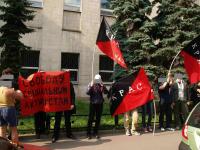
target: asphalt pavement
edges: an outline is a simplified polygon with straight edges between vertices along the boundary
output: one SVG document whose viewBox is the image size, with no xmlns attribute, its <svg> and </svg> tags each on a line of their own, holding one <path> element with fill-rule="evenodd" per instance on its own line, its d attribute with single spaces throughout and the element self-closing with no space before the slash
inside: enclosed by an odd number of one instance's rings
<svg viewBox="0 0 200 150">
<path fill-rule="evenodd" d="M 39 139 L 35 139 L 34 135 L 29 136 L 27 135 L 20 138 L 21 141 L 25 143 L 34 145 L 39 146 L 43 146 L 50 149 L 51 150 L 69 150 L 67 149 L 74 150 L 178 150 L 178 146 L 181 140 L 181 131 L 173 131 L 175 132 L 169 131 L 163 132 L 157 131 L 153 137 L 153 133 L 143 133 L 142 135 L 138 136 L 132 135 L 134 136 L 126 136 L 122 130 L 121 130 L 116 132 L 107 131 L 103 131 L 100 133 L 101 137 L 100 139 L 96 139 L 94 138 L 90 140 L 86 139 L 85 134 L 81 133 L 75 133 L 73 134 L 77 137 L 76 138 L 75 140 L 69 139 L 63 136 L 60 139 L 60 140 L 55 143 L 51 143 L 51 135 L 44 135 Z"/>
</svg>

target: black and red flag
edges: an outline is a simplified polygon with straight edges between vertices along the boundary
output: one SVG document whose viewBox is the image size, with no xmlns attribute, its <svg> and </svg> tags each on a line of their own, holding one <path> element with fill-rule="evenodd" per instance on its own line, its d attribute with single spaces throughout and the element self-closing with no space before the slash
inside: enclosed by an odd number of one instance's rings
<svg viewBox="0 0 200 150">
<path fill-rule="evenodd" d="M 200 36 L 197 37 L 193 40 L 181 51 L 181 55 L 184 59 L 184 65 L 187 73 L 189 77 L 190 83 L 192 84 L 197 82 L 200 81 Z"/>
<path fill-rule="evenodd" d="M 112 85 L 111 90 L 111 111 L 111 115 L 115 116 L 115 115 L 124 113 L 138 107 L 143 105 L 149 101 L 153 100 L 154 98 L 153 90 L 152 89 L 147 77 L 144 69 L 142 67 L 140 70 L 128 76 L 117 81 Z"/>
<path fill-rule="evenodd" d="M 114 35 L 112 33 L 109 25 L 106 21 L 104 17 L 103 18 L 100 27 L 98 35 L 96 42 L 96 44 L 102 52 L 112 59 L 114 61 L 124 68 L 128 69 L 127 68 L 127 67 L 123 57 L 121 51 L 119 47 L 119 43 L 114 39 Z"/>
</svg>

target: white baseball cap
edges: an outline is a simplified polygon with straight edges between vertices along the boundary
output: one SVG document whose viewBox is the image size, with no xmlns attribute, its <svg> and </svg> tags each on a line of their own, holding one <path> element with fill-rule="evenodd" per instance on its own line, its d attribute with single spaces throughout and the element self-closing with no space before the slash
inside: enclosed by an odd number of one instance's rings
<svg viewBox="0 0 200 150">
<path fill-rule="evenodd" d="M 94 78 L 94 83 L 102 83 L 102 80 L 100 75 L 98 74 L 96 74 Z"/>
</svg>

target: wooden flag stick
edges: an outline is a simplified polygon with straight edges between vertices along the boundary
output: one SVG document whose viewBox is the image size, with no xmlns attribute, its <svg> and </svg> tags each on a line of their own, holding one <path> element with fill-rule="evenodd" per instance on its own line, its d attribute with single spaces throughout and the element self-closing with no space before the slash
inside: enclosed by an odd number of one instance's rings
<svg viewBox="0 0 200 150">
<path fill-rule="evenodd" d="M 175 60 L 180 53 L 182 51 L 180 50 L 176 55 L 172 61 L 171 65 L 170 66 L 168 73 L 170 73 Z"/>
<path fill-rule="evenodd" d="M 155 134 L 156 122 L 156 109 L 155 100 L 153 100 L 154 110 L 154 122 L 153 133 L 153 137 Z"/>
</svg>

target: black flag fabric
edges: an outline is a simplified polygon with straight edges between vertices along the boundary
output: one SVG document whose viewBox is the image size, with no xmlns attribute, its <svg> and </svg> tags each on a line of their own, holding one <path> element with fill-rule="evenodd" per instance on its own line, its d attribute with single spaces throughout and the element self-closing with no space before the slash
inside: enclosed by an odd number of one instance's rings
<svg viewBox="0 0 200 150">
<path fill-rule="evenodd" d="M 114 39 L 114 36 L 111 31 L 110 27 L 106 21 L 107 20 L 103 17 L 100 27 L 98 35 L 96 42 L 96 44 L 102 52 L 112 59 L 114 61 L 124 68 L 127 69 L 127 67 L 126 65 L 120 49 L 119 46 L 118 42 Z"/>
<path fill-rule="evenodd" d="M 128 76 L 117 81 L 112 85 L 111 90 L 111 108 L 110 106 L 111 115 L 114 116 L 118 114 L 121 114 L 143 105 L 149 101 L 153 100 L 154 96 L 153 91 L 147 77 L 145 72 L 143 68 L 140 69 L 140 70 Z"/>
<path fill-rule="evenodd" d="M 181 55 L 184 59 L 184 65 L 189 78 L 191 84 L 196 83 L 199 81 L 200 81 L 200 35 L 194 39 L 181 51 Z"/>
</svg>

